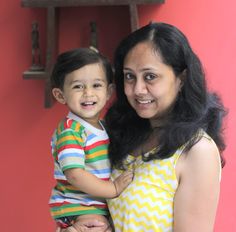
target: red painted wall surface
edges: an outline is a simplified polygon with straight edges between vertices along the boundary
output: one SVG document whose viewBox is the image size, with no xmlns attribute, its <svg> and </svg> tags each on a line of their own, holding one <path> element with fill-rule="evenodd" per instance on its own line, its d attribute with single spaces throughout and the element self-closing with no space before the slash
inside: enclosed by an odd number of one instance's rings
<svg viewBox="0 0 236 232">
<path fill-rule="evenodd" d="M 58 121 L 67 111 L 61 106 L 56 104 L 50 109 L 43 109 L 44 93 L 44 82 L 40 80 L 22 80 L 22 72 L 30 67 L 31 61 L 31 41 L 30 37 L 32 20 L 38 20 L 40 29 L 40 43 L 44 58 L 46 44 L 45 31 L 46 13 L 44 9 L 28 9 L 20 7 L 20 0 L 0 1 L 0 59 L 1 81 L 0 90 L 1 120 L 1 129 L 0 140 L 1 147 L 0 164 L 1 180 L 0 201 L 1 210 L 0 215 L 0 231 L 13 232 L 17 231 L 32 232 L 54 232 L 54 224 L 50 216 L 47 204 L 51 189 L 54 182 L 52 176 L 53 168 L 49 145 L 51 134 Z M 234 101 L 236 81 L 235 57 L 236 51 L 236 31 L 235 26 L 236 4 L 234 0 L 223 1 L 203 0 L 187 0 L 167 1 L 163 6 L 139 6 L 140 24 L 144 25 L 150 21 L 164 21 L 178 26 L 188 37 L 194 49 L 203 61 L 210 88 L 218 91 L 222 97 L 229 112 L 225 125 L 226 142 L 228 146 L 225 152 L 227 164 L 223 170 L 221 194 L 215 229 L 216 232 L 236 232 L 236 223 L 235 219 L 236 211 L 236 156 L 235 130 L 236 126 L 236 110 Z M 85 7 L 81 8 L 64 8 L 60 10 L 59 16 L 59 47 L 60 51 L 80 46 L 88 46 L 89 34 L 89 22 L 95 20 L 98 26 L 99 46 L 100 50 L 112 59 L 112 54 L 119 40 L 129 32 L 129 13 L 127 7 Z"/>
</svg>

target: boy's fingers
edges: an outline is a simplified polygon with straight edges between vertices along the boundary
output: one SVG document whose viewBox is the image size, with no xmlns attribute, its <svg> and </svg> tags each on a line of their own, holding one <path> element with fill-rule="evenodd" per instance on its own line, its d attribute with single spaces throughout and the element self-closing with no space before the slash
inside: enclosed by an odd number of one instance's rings
<svg viewBox="0 0 236 232">
<path fill-rule="evenodd" d="M 92 221 L 88 221 L 83 223 L 84 226 L 91 227 L 102 227 L 106 224 L 103 222 L 98 220 L 94 220 Z"/>
<path fill-rule="evenodd" d="M 129 171 L 125 171 L 123 174 L 123 177 L 126 177 L 133 176 L 133 171 L 127 170 Z"/>
</svg>

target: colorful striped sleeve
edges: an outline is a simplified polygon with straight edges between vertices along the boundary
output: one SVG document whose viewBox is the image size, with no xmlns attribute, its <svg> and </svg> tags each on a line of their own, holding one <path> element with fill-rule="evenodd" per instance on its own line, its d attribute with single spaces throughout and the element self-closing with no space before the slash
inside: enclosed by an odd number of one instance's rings
<svg viewBox="0 0 236 232">
<path fill-rule="evenodd" d="M 83 127 L 78 123 L 70 119 L 66 119 L 60 126 L 57 135 L 56 147 L 57 153 L 57 160 L 63 172 L 67 169 L 74 168 L 80 168 L 84 169 L 85 163 L 84 143 L 83 138 Z"/>
</svg>

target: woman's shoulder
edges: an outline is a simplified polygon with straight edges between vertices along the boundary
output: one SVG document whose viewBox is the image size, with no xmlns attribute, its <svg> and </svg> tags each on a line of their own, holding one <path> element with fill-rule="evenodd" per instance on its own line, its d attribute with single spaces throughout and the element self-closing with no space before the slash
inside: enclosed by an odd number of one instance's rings
<svg viewBox="0 0 236 232">
<path fill-rule="evenodd" d="M 204 132 L 198 142 L 195 143 L 187 153 L 188 160 L 189 159 L 209 159 L 219 157 L 219 151 L 214 141 L 209 135 Z"/>
<path fill-rule="evenodd" d="M 196 142 L 192 145 L 190 149 L 186 149 L 188 150 L 184 153 L 184 156 L 186 156 L 186 159 L 190 160 L 195 158 L 198 159 L 202 159 L 213 157 L 218 157 L 220 156 L 218 148 L 216 144 L 209 134 L 207 134 L 203 129 L 199 129 L 197 133 L 194 136 L 194 140 L 198 141 Z M 184 147 L 188 145 L 188 143 L 186 143 L 183 147 L 183 151 L 184 149 Z"/>
<path fill-rule="evenodd" d="M 204 132 L 203 132 L 201 137 L 200 138 L 189 150 L 184 153 L 183 154 L 180 160 L 180 175 L 188 175 L 194 173 L 199 173 L 207 175 L 205 176 L 214 175 L 219 175 L 220 177 L 221 171 L 221 163 L 220 154 L 218 149 L 217 146 L 214 141 L 209 135 Z"/>
</svg>

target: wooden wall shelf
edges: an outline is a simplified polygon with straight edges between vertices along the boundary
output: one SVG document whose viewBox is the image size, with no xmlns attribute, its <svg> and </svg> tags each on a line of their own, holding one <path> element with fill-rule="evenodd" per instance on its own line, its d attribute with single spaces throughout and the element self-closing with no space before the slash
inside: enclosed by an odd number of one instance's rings
<svg viewBox="0 0 236 232">
<path fill-rule="evenodd" d="M 146 5 L 144 4 L 164 3 L 165 0 L 21 0 L 21 7 L 38 8 L 47 8 L 47 39 L 46 64 L 45 71 L 36 72 L 34 71 L 26 71 L 22 74 L 24 79 L 45 79 L 45 99 L 44 104 L 45 108 L 50 108 L 53 104 L 53 99 L 51 93 L 50 84 L 49 79 L 53 64 L 58 52 L 57 49 L 57 11 L 56 9 L 60 7 L 68 7 L 91 6 L 117 6 L 126 5 L 129 7 L 130 15 L 131 30 L 134 31 L 139 27 L 137 5 L 140 4 Z"/>
<path fill-rule="evenodd" d="M 164 3 L 164 0 L 22 0 L 20 4 L 24 7 L 62 7 L 81 6 L 87 6 L 116 5 L 122 5 L 139 4 L 143 4 L 160 3 Z"/>
<path fill-rule="evenodd" d="M 45 79 L 47 77 L 47 73 L 44 71 L 25 71 L 23 74 L 23 79 Z"/>
</svg>

